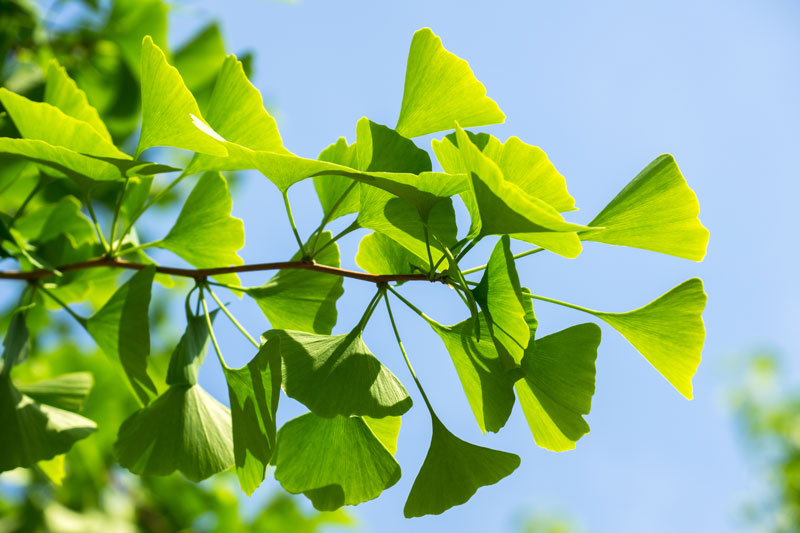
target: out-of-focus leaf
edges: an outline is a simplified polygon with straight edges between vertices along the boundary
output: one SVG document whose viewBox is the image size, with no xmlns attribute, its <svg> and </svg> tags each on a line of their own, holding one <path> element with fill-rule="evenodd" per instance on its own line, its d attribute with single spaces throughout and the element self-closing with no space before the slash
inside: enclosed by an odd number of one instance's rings
<svg viewBox="0 0 800 533">
<path fill-rule="evenodd" d="M 264 285 L 247 289 L 247 294 L 254 299 L 264 313 L 273 328 L 301 331 L 329 335 L 337 321 L 336 303 L 344 292 L 342 277 L 313 271 L 292 269 L 281 271 Z M 328 246 L 315 256 L 315 262 L 323 265 L 340 267 L 340 256 L 338 244 L 334 243 Z M 331 239 L 331 232 L 323 232 L 317 247 L 325 246 Z M 301 260 L 300 251 L 292 257 L 292 261 Z"/>
<path fill-rule="evenodd" d="M 47 203 L 19 218 L 15 223 L 14 228 L 22 234 L 26 240 L 44 242 L 55 238 L 62 234 L 67 236 L 76 247 L 82 244 L 93 242 L 95 237 L 91 222 L 80 212 L 81 204 L 74 197 L 66 196 L 53 203 Z"/>
<path fill-rule="evenodd" d="M 412 402 L 406 390 L 396 376 L 373 355 L 364 343 L 358 329 L 346 335 L 327 336 L 296 331 L 272 330 L 264 334 L 267 340 L 279 336 L 282 361 L 282 385 L 286 394 L 302 403 L 318 416 L 324 417 L 362 415 L 378 418 L 401 415 L 411 407 Z"/>
<path fill-rule="evenodd" d="M 14 366 L 26 360 L 30 349 L 30 342 L 29 333 L 23 312 L 16 312 L 12 317 L 5 337 L 3 341 L 2 368 L 2 375 L 9 375 Z"/>
<path fill-rule="evenodd" d="M 28 384 L 15 383 L 16 388 L 23 394 L 27 395 L 36 402 L 50 405 L 62 409 L 75 412 L 80 411 L 94 384 L 92 374 L 88 372 L 75 372 L 66 374 L 50 379 Z"/>
<path fill-rule="evenodd" d="M 365 421 L 359 417 L 338 416 L 331 418 L 322 418 L 309 413 L 286 423 L 278 432 L 278 442 L 274 460 L 276 466 L 275 477 L 287 491 L 295 494 L 302 493 L 310 499 L 316 509 L 326 511 L 334 510 L 344 505 L 353 505 L 376 498 L 386 489 L 395 484 L 401 476 L 400 466 L 392 455 L 375 435 Z"/>
<path fill-rule="evenodd" d="M 173 60 L 174 66 L 178 69 L 188 89 L 193 93 L 201 89 L 206 85 L 213 82 L 215 76 L 225 60 L 226 54 L 224 42 L 218 25 L 212 22 L 203 28 L 178 50 L 174 53 Z"/>
<path fill-rule="evenodd" d="M 480 126 L 505 122 L 505 116 L 494 101 L 486 96 L 486 89 L 475 77 L 467 62 L 444 49 L 440 38 L 427 27 L 415 32 L 410 48 L 406 72 L 404 92 L 396 130 L 405 137 L 415 137 L 453 128 L 456 121 L 467 127 Z"/>
<path fill-rule="evenodd" d="M 163 49 L 167 48 L 168 7 L 166 3 L 161 0 L 115 0 L 112 6 L 107 27 L 110 31 L 110 38 L 118 45 L 131 72 L 138 76 L 141 62 L 142 41 L 145 36 L 151 37 L 155 44 Z"/>
</svg>

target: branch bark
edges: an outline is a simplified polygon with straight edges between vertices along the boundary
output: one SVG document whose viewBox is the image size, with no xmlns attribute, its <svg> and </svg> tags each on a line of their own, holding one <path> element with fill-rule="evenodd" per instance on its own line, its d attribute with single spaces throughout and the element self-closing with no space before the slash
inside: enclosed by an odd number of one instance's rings
<svg viewBox="0 0 800 533">
<path fill-rule="evenodd" d="M 312 261 L 294 261 L 250 264 L 230 267 L 222 267 L 202 269 L 190 269 L 156 265 L 157 272 L 171 275 L 196 279 L 201 279 L 221 274 L 294 269 L 313 271 L 375 283 L 411 281 L 438 281 L 445 283 L 442 278 L 430 280 L 426 274 L 413 274 L 379 275 L 349 270 L 320 264 Z M 144 263 L 133 262 L 105 256 L 84 261 L 62 265 L 53 270 L 45 269 L 40 269 L 28 271 L 0 271 L 0 279 L 35 281 L 61 273 L 98 268 L 116 268 L 134 270 L 141 270 L 151 265 Z"/>
</svg>

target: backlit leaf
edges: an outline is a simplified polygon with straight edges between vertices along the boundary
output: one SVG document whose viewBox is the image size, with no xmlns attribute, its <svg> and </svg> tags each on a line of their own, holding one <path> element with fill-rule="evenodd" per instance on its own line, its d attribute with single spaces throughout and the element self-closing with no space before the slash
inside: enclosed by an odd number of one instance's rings
<svg viewBox="0 0 800 533">
<path fill-rule="evenodd" d="M 88 180 L 106 181 L 122 179 L 118 168 L 107 162 L 87 156 L 82 155 L 75 151 L 59 146 L 55 146 L 43 141 L 37 140 L 0 137 L 0 153 L 10 155 L 19 156 L 34 163 L 47 167 L 48 173 L 71 178 L 80 184 Z"/>
<path fill-rule="evenodd" d="M 45 404 L 62 409 L 75 412 L 80 411 L 94 384 L 92 374 L 88 372 L 76 372 L 61 375 L 51 379 L 41 381 L 31 384 L 25 384 L 15 383 L 16 388 L 22 393 L 32 398 L 35 402 Z"/>
<path fill-rule="evenodd" d="M 226 179 L 220 174 L 215 172 L 209 172 L 200 177 L 181 210 L 175 223 L 166 236 L 151 245 L 170 250 L 197 268 L 206 268 L 242 265 L 243 261 L 237 254 L 245 242 L 244 228 L 242 220 L 231 216 L 232 202 Z M 230 275 L 215 276 L 221 280 L 238 284 L 238 276 Z"/>
<path fill-rule="evenodd" d="M 396 455 L 398 437 L 401 426 L 401 417 L 397 417 L 389 416 L 381 418 L 374 418 L 363 416 L 362 419 L 369 427 L 375 435 L 392 455 Z"/>
<path fill-rule="evenodd" d="M 236 470 L 242 490 L 249 495 L 260 485 L 264 478 L 266 467 L 269 463 L 276 445 L 276 415 L 280 394 L 281 379 L 280 342 L 276 337 L 262 345 L 257 354 L 246 366 L 238 369 L 224 368 L 228 389 L 231 408 L 233 440 Z"/>
<path fill-rule="evenodd" d="M 581 239 L 650 250 L 701 262 L 705 255 L 710 232 L 699 221 L 699 205 L 695 194 L 688 185 L 671 155 L 665 154 L 658 157 L 643 170 L 595 217 L 589 225 L 604 228 L 580 233 Z"/>
<path fill-rule="evenodd" d="M 216 23 L 210 23 L 177 50 L 173 57 L 173 63 L 180 73 L 188 89 L 196 96 L 198 90 L 209 84 L 213 83 L 215 76 L 221 67 L 226 57 L 225 45 L 219 27 Z"/>
<path fill-rule="evenodd" d="M 520 458 L 513 454 L 474 445 L 460 439 L 451 433 L 436 417 L 432 415 L 433 430 L 430 447 L 424 462 L 415 480 L 404 507 L 404 516 L 409 518 L 442 513 L 448 509 L 467 502 L 479 488 L 496 483 L 513 472 L 520 464 Z"/>
<path fill-rule="evenodd" d="M 325 215 L 331 220 L 358 211 L 359 207 L 359 190 L 357 186 L 347 192 L 353 183 L 351 179 L 345 177 L 333 175 L 318 175 L 313 178 L 314 185 Z M 357 147 L 355 143 L 348 145 L 345 137 L 340 137 L 337 142 L 329 146 L 319 154 L 318 160 L 329 162 L 348 167 L 357 168 L 358 164 L 357 155 Z"/>
<path fill-rule="evenodd" d="M 142 125 L 139 141 L 136 152 L 137 156 L 148 148 L 155 146 L 170 146 L 187 150 L 219 156 L 227 155 L 227 151 L 221 142 L 222 138 L 211 129 L 203 120 L 198 105 L 184 83 L 177 69 L 168 64 L 163 52 L 148 35 L 142 42 L 141 69 Z"/>
<path fill-rule="evenodd" d="M 70 116 L 87 123 L 95 129 L 105 141 L 113 142 L 105 124 L 100 118 L 96 109 L 90 105 L 85 94 L 68 75 L 65 69 L 53 58 L 48 65 L 46 76 L 44 102 L 51 104 Z"/>
<path fill-rule="evenodd" d="M 590 430 L 583 417 L 590 412 L 592 398 L 595 388 L 595 362 L 601 337 L 600 327 L 587 322 L 535 340 L 531 340 L 522 363 L 523 378 L 516 382 L 515 386 L 520 403 L 537 445 L 553 451 L 563 451 L 573 449 L 577 441 Z"/>
<path fill-rule="evenodd" d="M 367 235 L 361 239 L 355 260 L 358 266 L 367 272 L 375 274 L 407 274 L 425 272 L 428 268 L 426 262 L 384 234 L 375 232 Z"/>
<path fill-rule="evenodd" d="M 395 484 L 401 476 L 400 466 L 366 423 L 359 417 L 338 416 L 331 418 L 322 418 L 309 413 L 285 423 L 278 433 L 278 443 L 274 459 L 275 477 L 288 492 L 296 494 L 303 493 L 311 500 L 315 508 L 321 511 L 332 511 L 344 505 L 353 505 L 376 498 L 386 489 Z"/>
<path fill-rule="evenodd" d="M 402 383 L 368 350 L 357 329 L 346 335 L 327 336 L 295 331 L 273 330 L 264 334 L 266 340 L 279 336 L 282 361 L 283 389 L 288 396 L 301 402 L 315 414 L 322 417 L 364 415 L 376 418 L 401 415 L 411 407 L 412 401 Z"/>
<path fill-rule="evenodd" d="M 210 339 L 208 325 L 204 314 L 194 315 L 187 307 L 186 311 L 187 323 L 186 329 L 170 358 L 166 380 L 167 385 L 195 385 L 197 381 L 197 375 L 206 355 Z M 214 310 L 208 317 L 213 321 L 218 310 Z"/>
<path fill-rule="evenodd" d="M 177 470 L 193 481 L 200 481 L 234 466 L 234 458 L 230 411 L 211 396 L 198 385 L 172 385 L 149 405 L 136 412 L 123 422 L 119 430 L 115 451 L 120 465 L 139 475 L 168 475 Z"/>
<path fill-rule="evenodd" d="M 408 58 L 403 99 L 396 129 L 404 137 L 415 137 L 453 128 L 456 120 L 466 127 L 503 123 L 505 116 L 494 101 L 486 96 L 486 89 L 475 77 L 467 62 L 444 49 L 440 38 L 427 27 L 415 32 L 411 45 Z"/>
<path fill-rule="evenodd" d="M 150 36 L 157 46 L 166 49 L 167 43 L 168 5 L 162 0 L 115 0 L 112 7 L 107 28 L 111 31 L 109 36 L 119 47 L 130 70 L 134 75 L 138 76 L 141 63 L 142 47 L 142 41 L 145 36 Z"/>
<path fill-rule="evenodd" d="M 142 403 L 146 404 L 156 391 L 155 385 L 147 373 L 147 358 L 150 352 L 149 309 L 152 282 L 156 270 L 152 266 L 139 271 L 117 290 L 99 311 L 86 321 L 86 329 L 105 353 L 111 358 L 120 361 L 131 385 Z"/>
<path fill-rule="evenodd" d="M 313 271 L 292 269 L 281 271 L 263 286 L 248 288 L 246 293 L 256 301 L 274 329 L 282 329 L 302 331 L 329 335 L 337 321 L 336 303 L 344 292 L 342 277 Z M 332 243 L 315 256 L 315 262 L 324 265 L 340 267 L 340 257 L 338 243 Z M 318 242 L 318 250 L 332 239 L 330 232 L 324 232 Z M 292 257 L 292 261 L 301 260 L 300 251 Z"/>
</svg>

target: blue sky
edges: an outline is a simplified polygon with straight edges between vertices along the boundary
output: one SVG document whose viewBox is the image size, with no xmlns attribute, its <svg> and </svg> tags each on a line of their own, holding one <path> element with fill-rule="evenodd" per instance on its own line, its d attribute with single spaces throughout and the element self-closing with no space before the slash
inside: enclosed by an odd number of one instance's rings
<svg viewBox="0 0 800 533">
<path fill-rule="evenodd" d="M 737 358 L 747 350 L 767 345 L 790 354 L 797 344 L 798 298 L 795 214 L 798 187 L 795 153 L 800 142 L 800 72 L 796 66 L 800 51 L 800 4 L 789 0 L 636 2 L 304 1 L 292 4 L 248 0 L 201 1 L 178 8 L 172 14 L 173 39 L 180 42 L 209 17 L 219 18 L 231 50 L 255 50 L 256 83 L 276 116 L 288 149 L 312 157 L 342 134 L 353 141 L 356 121 L 363 116 L 393 126 L 400 106 L 407 50 L 414 30 L 428 26 L 441 36 L 446 47 L 467 61 L 509 118 L 504 125 L 485 129 L 502 138 L 514 135 L 543 148 L 563 174 L 581 210 L 570 219 L 585 223 L 642 168 L 661 152 L 672 153 L 700 200 L 702 221 L 712 232 L 707 260 L 700 264 L 637 250 L 589 244 L 575 261 L 541 254 L 519 261 L 521 280 L 542 294 L 597 309 L 623 311 L 641 306 L 689 277 L 702 276 L 710 299 L 706 312 L 707 343 L 695 382 L 695 400 L 687 402 L 617 333 L 605 326 L 597 364 L 597 389 L 589 422 L 593 430 L 571 452 L 555 454 L 536 447 L 518 405 L 501 434 L 481 436 L 447 355 L 437 336 L 413 315 L 397 307 L 406 347 L 438 413 L 453 432 L 472 442 L 517 453 L 523 459 L 520 469 L 497 485 L 481 489 L 469 503 L 436 517 L 403 520 L 402 505 L 426 452 L 430 431 L 428 416 L 414 390 L 416 407 L 404 417 L 398 452 L 404 478 L 377 500 L 353 509 L 365 531 L 513 531 L 516 517 L 531 511 L 553 510 L 571 515 L 591 532 L 731 531 L 737 528 L 737 510 L 753 489 L 755 477 L 735 436 L 724 394 Z M 261 175 L 243 176 L 233 211 L 247 222 L 246 261 L 281 260 L 295 251 L 277 190 Z M 411 381 L 380 311 L 364 336 L 370 348 L 410 387 Z M 447 288 L 407 288 L 428 313 L 448 324 L 463 319 L 465 311 Z M 349 281 L 339 307 L 341 332 L 355 324 L 371 294 L 369 286 Z M 536 308 L 542 335 L 590 319 L 586 315 L 541 303 Z M 320 213 L 310 183 L 301 183 L 291 193 L 295 212 L 310 214 L 300 230 L 307 235 L 316 225 Z M 254 354 L 234 330 L 221 325 L 226 357 L 242 364 Z M 264 317 L 251 302 L 234 303 L 250 331 L 264 330 Z M 227 397 L 217 368 L 206 364 L 201 378 L 218 399 Z M 343 244 L 343 264 L 352 266 L 357 236 Z M 303 412 L 298 405 L 285 400 L 280 417 L 286 420 Z M 269 478 L 253 499 L 259 502 L 276 484 Z M 262 283 L 264 276 L 243 277 L 246 284 Z M 417 143 L 429 150 L 428 138 Z"/>
</svg>

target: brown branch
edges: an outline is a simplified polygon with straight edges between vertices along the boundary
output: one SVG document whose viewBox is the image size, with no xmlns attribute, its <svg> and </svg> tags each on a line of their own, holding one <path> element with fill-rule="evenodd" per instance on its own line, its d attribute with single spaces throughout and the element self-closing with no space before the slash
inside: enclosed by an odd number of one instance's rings
<svg viewBox="0 0 800 533">
<path fill-rule="evenodd" d="M 275 270 L 287 270 L 296 269 L 313 271 L 375 283 L 380 283 L 410 281 L 436 281 L 445 282 L 441 278 L 430 280 L 426 274 L 412 274 L 380 275 L 348 270 L 316 263 L 312 261 L 296 261 L 261 263 L 229 267 L 224 267 L 201 269 L 191 269 L 162 266 L 156 266 L 156 272 L 195 279 L 202 279 L 212 276 L 231 273 L 238 273 Z M 143 263 L 138 263 L 110 257 L 100 257 L 84 261 L 58 266 L 56 270 L 40 269 L 28 271 L 0 271 L 0 279 L 8 279 L 30 281 L 36 281 L 56 274 L 102 267 L 141 270 L 151 265 Z"/>
</svg>

